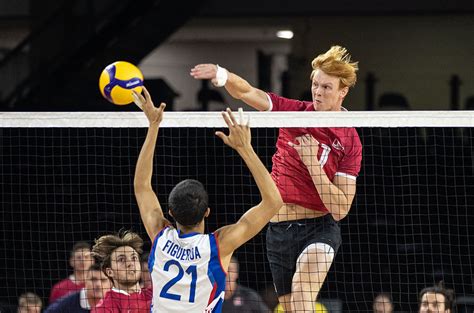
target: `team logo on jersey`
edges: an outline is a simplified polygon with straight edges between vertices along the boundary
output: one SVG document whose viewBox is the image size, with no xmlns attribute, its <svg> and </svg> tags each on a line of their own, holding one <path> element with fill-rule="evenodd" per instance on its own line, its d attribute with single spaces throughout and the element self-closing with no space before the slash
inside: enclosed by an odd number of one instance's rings
<svg viewBox="0 0 474 313">
<path fill-rule="evenodd" d="M 344 149 L 344 148 L 341 144 L 338 139 L 335 139 L 332 144 L 332 146 L 334 149 L 343 151 Z"/>
</svg>

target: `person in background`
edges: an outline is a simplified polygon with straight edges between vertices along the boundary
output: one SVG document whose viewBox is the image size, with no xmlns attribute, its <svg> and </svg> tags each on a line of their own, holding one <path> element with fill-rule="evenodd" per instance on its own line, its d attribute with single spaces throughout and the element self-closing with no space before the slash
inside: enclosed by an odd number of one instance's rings
<svg viewBox="0 0 474 313">
<path fill-rule="evenodd" d="M 142 253 L 143 239 L 137 234 L 130 231 L 124 231 L 117 234 L 102 236 L 96 240 L 92 250 L 93 255 L 100 261 L 101 268 L 112 284 L 112 289 L 106 293 L 104 297 L 95 308 L 90 311 L 93 313 L 149 313 L 152 297 L 152 292 L 151 288 L 140 288 L 141 271 L 140 254 Z"/>
<path fill-rule="evenodd" d="M 32 292 L 27 292 L 20 295 L 20 296 L 18 300 L 18 306 L 17 313 L 41 313 L 42 308 L 43 304 L 41 298 L 36 294 Z"/>
<path fill-rule="evenodd" d="M 92 264 L 87 273 L 85 283 L 85 287 L 79 291 L 65 296 L 53 303 L 46 309 L 44 313 L 87 313 L 100 302 L 111 287 L 111 283 L 107 276 L 102 271 L 99 264 Z"/>
<path fill-rule="evenodd" d="M 77 291 L 81 290 L 85 285 L 85 277 L 90 267 L 94 262 L 94 260 L 91 255 L 91 248 L 89 243 L 81 241 L 76 243 L 73 247 L 71 253 L 70 252 L 69 264 L 73 269 L 73 274 L 67 278 L 55 284 L 50 291 L 49 304 L 51 304 L 60 298 Z"/>
<path fill-rule="evenodd" d="M 419 313 L 451 313 L 453 309 L 455 295 L 454 290 L 445 288 L 443 280 L 439 282 L 439 283 L 433 286 L 425 288 L 420 292 L 419 297 Z"/>
<path fill-rule="evenodd" d="M 265 304 L 260 296 L 253 290 L 241 285 L 238 283 L 239 273 L 239 264 L 237 259 L 233 256 L 230 261 L 226 279 L 226 285 L 222 313 L 265 313 L 269 312 L 269 308 Z"/>
<path fill-rule="evenodd" d="M 141 277 L 140 284 L 142 288 L 151 288 L 152 284 L 152 280 L 151 275 L 148 264 L 149 254 L 150 253 L 146 252 L 142 254 L 141 259 Z"/>
<path fill-rule="evenodd" d="M 373 304 L 373 312 L 376 313 L 393 313 L 394 309 L 393 303 L 391 297 L 388 293 L 378 293 L 374 299 Z"/>
</svg>

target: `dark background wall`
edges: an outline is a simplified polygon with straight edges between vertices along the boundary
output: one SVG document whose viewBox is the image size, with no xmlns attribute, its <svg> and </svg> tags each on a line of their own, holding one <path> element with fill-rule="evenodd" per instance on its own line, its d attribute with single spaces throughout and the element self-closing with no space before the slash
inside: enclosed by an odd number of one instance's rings
<svg viewBox="0 0 474 313">
<path fill-rule="evenodd" d="M 342 221 L 343 245 L 321 293 L 321 298 L 336 298 L 343 302 L 345 310 L 352 312 L 368 312 L 375 292 L 390 291 L 399 310 L 415 312 L 418 290 L 442 279 L 460 295 L 472 295 L 473 217 L 472 211 L 474 178 L 472 172 L 473 130 L 451 129 L 359 129 L 364 147 L 364 157 L 355 201 L 349 216 Z M 104 233 L 132 228 L 146 237 L 139 216 L 132 189 L 134 167 L 145 133 L 145 129 L 1 129 L 1 157 L 2 215 L 0 277 L 4 283 L 0 289 L 0 299 L 14 304 L 20 292 L 33 290 L 46 300 L 52 284 L 68 275 L 67 256 L 74 242 L 80 240 L 91 241 Z M 160 133 L 152 183 L 166 209 L 167 194 L 176 183 L 185 178 L 199 179 L 207 186 L 212 214 L 208 221 L 208 232 L 235 221 L 242 213 L 259 201 L 256 187 L 238 156 L 214 137 L 212 129 L 163 129 Z M 241 282 L 263 293 L 266 288 L 271 288 L 271 277 L 265 254 L 264 231 L 236 252 L 241 264 Z M 266 165 L 270 165 L 274 147 L 276 129 L 253 129 L 253 143 Z"/>
</svg>

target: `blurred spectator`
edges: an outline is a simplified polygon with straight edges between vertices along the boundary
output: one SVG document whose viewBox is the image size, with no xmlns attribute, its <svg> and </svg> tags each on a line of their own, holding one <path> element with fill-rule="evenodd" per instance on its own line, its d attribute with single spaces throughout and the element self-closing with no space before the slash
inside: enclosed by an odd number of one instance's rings
<svg viewBox="0 0 474 313">
<path fill-rule="evenodd" d="M 423 289 L 419 295 L 419 313 L 451 313 L 453 309 L 454 297 L 454 290 L 445 288 L 443 281 L 440 281 L 437 285 Z"/>
<path fill-rule="evenodd" d="M 105 293 L 111 289 L 111 282 L 106 275 L 102 271 L 99 264 L 92 264 L 87 273 L 85 283 L 85 288 L 83 288 L 78 292 L 73 293 L 57 300 L 46 309 L 45 313 L 86 313 L 90 312 L 91 308 L 95 307 L 105 295 Z"/>
<path fill-rule="evenodd" d="M 263 291 L 261 293 L 262 298 L 267 306 L 272 311 L 279 304 L 278 297 L 275 290 L 275 288 L 272 283 L 271 285 L 267 285 Z"/>
<path fill-rule="evenodd" d="M 393 313 L 394 309 L 393 303 L 391 297 L 388 293 L 380 293 L 374 298 L 373 307 L 373 312 L 376 313 Z"/>
<path fill-rule="evenodd" d="M 151 274 L 149 270 L 148 263 L 149 254 L 150 253 L 146 252 L 142 254 L 141 259 L 141 275 L 140 284 L 142 288 L 151 288 L 152 286 L 152 281 Z"/>
<path fill-rule="evenodd" d="M 251 313 L 264 312 L 270 312 L 270 311 L 261 298 L 254 290 L 243 286 L 237 283 L 237 280 L 239 276 L 239 264 L 236 258 L 232 256 L 228 269 L 228 273 L 226 279 L 226 286 L 223 306 L 222 309 L 222 313 L 232 313 L 236 312 L 240 313 L 253 312 Z"/>
<path fill-rule="evenodd" d="M 91 253 L 91 246 L 86 242 L 79 242 L 74 245 L 70 255 L 69 262 L 74 271 L 72 275 L 65 279 L 55 284 L 52 289 L 50 295 L 49 300 L 49 304 L 51 304 L 58 299 L 67 295 L 73 292 L 81 290 L 85 285 L 85 277 L 90 267 L 94 262 Z"/>
<path fill-rule="evenodd" d="M 42 301 L 38 295 L 32 292 L 26 292 L 21 295 L 18 300 L 18 308 L 17 312 L 20 313 L 40 313 L 42 308 Z"/>
</svg>

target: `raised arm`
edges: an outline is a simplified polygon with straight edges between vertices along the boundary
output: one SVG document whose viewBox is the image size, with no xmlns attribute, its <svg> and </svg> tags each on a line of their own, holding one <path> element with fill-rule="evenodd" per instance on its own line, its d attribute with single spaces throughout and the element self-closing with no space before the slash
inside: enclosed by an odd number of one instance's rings
<svg viewBox="0 0 474 313">
<path fill-rule="evenodd" d="M 263 91 L 250 85 L 245 79 L 225 69 L 214 64 L 200 64 L 192 68 L 190 74 L 194 79 L 210 79 L 213 84 L 219 87 L 223 86 L 233 98 L 241 100 L 252 107 L 260 111 L 266 111 L 270 109 L 270 103 L 267 94 Z"/>
<path fill-rule="evenodd" d="M 149 126 L 146 138 L 141 150 L 136 167 L 134 181 L 134 189 L 135 195 L 139 208 L 141 217 L 148 235 L 152 241 L 161 229 L 169 223 L 164 216 L 158 199 L 152 188 L 151 182 L 153 167 L 153 159 L 160 123 L 163 117 L 163 112 L 166 105 L 162 102 L 159 108 L 155 107 L 147 90 L 144 88 L 145 99 L 142 95 L 135 92 L 133 93 L 134 101 L 144 112 L 149 121 Z"/>
<path fill-rule="evenodd" d="M 282 199 L 278 190 L 268 171 L 255 152 L 251 144 L 251 138 L 249 124 L 242 125 L 237 122 L 229 108 L 227 112 L 223 112 L 224 119 L 229 128 L 229 137 L 220 131 L 215 134 L 222 139 L 225 144 L 236 150 L 245 162 L 254 178 L 261 195 L 262 200 L 259 204 L 249 210 L 239 219 L 237 223 L 225 226 L 217 230 L 219 238 L 219 245 L 220 253 L 222 258 L 230 257 L 234 250 L 255 236 L 270 220 L 278 211 L 283 203 Z M 240 114 L 240 122 L 243 122 L 242 114 Z"/>
</svg>

